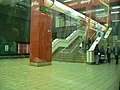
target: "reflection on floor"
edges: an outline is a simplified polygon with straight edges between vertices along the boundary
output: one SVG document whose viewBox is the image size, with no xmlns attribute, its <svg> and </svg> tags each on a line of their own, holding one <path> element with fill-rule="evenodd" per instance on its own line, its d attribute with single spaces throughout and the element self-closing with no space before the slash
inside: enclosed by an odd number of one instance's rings
<svg viewBox="0 0 120 90">
<path fill-rule="evenodd" d="M 33 66 L 29 66 L 29 59 L 1 59 L 0 62 L 0 90 L 84 90 L 119 90 L 118 85 L 119 85 L 120 75 L 120 63 L 117 65 L 115 65 L 115 61 L 113 59 L 112 63 L 108 64 L 92 65 L 85 64 L 83 63 L 79 63 L 53 62 L 53 64 L 49 66 L 37 67 Z"/>
</svg>

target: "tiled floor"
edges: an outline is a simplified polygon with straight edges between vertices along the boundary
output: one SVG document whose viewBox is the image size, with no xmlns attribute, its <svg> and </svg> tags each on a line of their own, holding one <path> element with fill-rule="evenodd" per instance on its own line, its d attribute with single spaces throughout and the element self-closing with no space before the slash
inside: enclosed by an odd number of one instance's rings
<svg viewBox="0 0 120 90">
<path fill-rule="evenodd" d="M 29 66 L 29 59 L 1 59 L 0 62 L 0 90 L 119 90 L 118 87 L 118 82 L 120 79 L 120 62 L 117 66 L 113 60 L 111 64 L 90 65 L 82 63 L 75 63 L 57 62 L 53 62 L 53 64 L 49 66 L 37 67 L 33 66 Z"/>
</svg>

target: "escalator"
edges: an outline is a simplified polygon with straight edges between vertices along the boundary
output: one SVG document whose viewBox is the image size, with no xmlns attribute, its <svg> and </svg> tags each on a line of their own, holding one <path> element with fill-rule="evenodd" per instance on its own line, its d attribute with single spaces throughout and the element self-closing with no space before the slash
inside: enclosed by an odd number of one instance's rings
<svg viewBox="0 0 120 90">
<path fill-rule="evenodd" d="M 107 41 L 106 40 L 109 36 L 112 30 L 112 28 L 109 28 L 105 34 L 104 36 L 98 36 L 93 43 L 90 48 L 87 52 L 87 63 L 94 63 L 95 62 L 94 55 L 94 50 L 97 44 L 102 45 L 103 43 L 106 49 L 107 47 L 106 48 L 107 44 Z"/>
</svg>

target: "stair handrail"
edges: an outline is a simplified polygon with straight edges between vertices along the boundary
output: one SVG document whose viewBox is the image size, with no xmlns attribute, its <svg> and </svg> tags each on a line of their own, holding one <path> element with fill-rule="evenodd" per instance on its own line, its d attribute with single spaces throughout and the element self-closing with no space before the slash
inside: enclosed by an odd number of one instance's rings
<svg viewBox="0 0 120 90">
<path fill-rule="evenodd" d="M 59 53 L 61 53 L 69 46 L 70 42 L 69 42 L 64 49 L 61 49 L 63 50 Z"/>
<path fill-rule="evenodd" d="M 79 45 L 78 43 L 70 52 L 72 53 Z"/>
<path fill-rule="evenodd" d="M 80 35 L 79 32 L 81 32 L 81 35 L 84 35 L 82 33 L 84 33 L 84 31 L 81 30 L 76 30 L 65 39 L 59 39 L 58 38 L 54 40 L 52 43 L 52 54 L 55 50 L 57 50 L 58 47 L 65 47 L 69 43 L 70 45 L 76 38 L 78 38 Z M 64 43 L 62 44 L 62 43 Z M 70 43 L 69 42 L 70 42 Z"/>
</svg>

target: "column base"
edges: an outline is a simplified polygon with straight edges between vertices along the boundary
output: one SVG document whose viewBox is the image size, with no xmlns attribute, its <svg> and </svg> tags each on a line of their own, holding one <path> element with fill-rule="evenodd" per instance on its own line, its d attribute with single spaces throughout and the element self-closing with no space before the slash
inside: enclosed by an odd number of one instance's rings
<svg viewBox="0 0 120 90">
<path fill-rule="evenodd" d="M 52 62 L 30 62 L 30 65 L 33 66 L 41 67 L 42 66 L 52 65 Z"/>
</svg>

